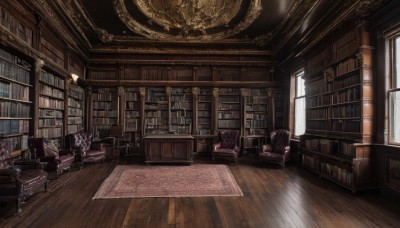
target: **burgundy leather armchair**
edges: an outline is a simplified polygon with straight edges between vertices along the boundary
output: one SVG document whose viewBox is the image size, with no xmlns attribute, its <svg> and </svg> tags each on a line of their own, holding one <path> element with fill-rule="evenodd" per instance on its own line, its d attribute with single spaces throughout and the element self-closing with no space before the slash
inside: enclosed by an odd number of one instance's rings
<svg viewBox="0 0 400 228">
<path fill-rule="evenodd" d="M 104 162 L 106 156 L 106 152 L 102 144 L 101 143 L 97 144 L 92 144 L 92 140 L 93 136 L 91 132 L 81 131 L 83 132 L 79 132 L 75 133 L 69 135 L 70 139 L 69 138 L 70 148 L 75 154 L 77 159 L 81 164 L 81 168 L 83 164 L 84 163 L 89 163 Z"/>
<path fill-rule="evenodd" d="M 42 191 L 47 189 L 47 172 L 43 170 L 39 162 L 35 161 L 26 161 L 20 162 L 15 166 L 10 158 L 10 142 L 7 140 L 0 140 L 0 201 L 16 200 L 17 204 L 16 205 L 17 213 L 21 214 L 21 203 L 31 196 L 38 192 Z"/>
<path fill-rule="evenodd" d="M 237 164 L 237 158 L 240 151 L 240 149 L 237 144 L 239 135 L 239 131 L 237 130 L 225 130 L 223 131 L 219 131 L 218 134 L 220 142 L 217 143 L 213 145 L 212 156 L 214 162 L 217 159 L 222 159 L 229 160 L 233 161 L 236 166 Z"/>
<path fill-rule="evenodd" d="M 71 166 L 75 160 L 75 154 L 70 150 L 60 150 L 54 143 L 51 139 L 39 138 L 28 138 L 28 144 L 30 148 L 31 153 L 31 157 L 34 158 L 40 159 L 41 162 L 46 162 L 45 170 L 50 173 L 55 173 L 56 180 L 60 174 L 66 170 L 70 170 Z"/>
<path fill-rule="evenodd" d="M 271 163 L 279 164 L 283 167 L 285 166 L 285 162 L 289 161 L 290 157 L 290 144 L 291 134 L 289 131 L 280 129 L 275 131 L 271 132 L 270 136 L 271 140 L 271 144 L 269 144 L 263 145 L 263 148 L 259 155 L 261 161 L 263 161 Z"/>
</svg>

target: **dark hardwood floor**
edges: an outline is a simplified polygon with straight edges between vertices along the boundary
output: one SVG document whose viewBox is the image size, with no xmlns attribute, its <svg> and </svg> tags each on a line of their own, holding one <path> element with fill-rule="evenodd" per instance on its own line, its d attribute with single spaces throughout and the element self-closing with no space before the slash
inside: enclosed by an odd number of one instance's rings
<svg viewBox="0 0 400 228">
<path fill-rule="evenodd" d="M 36 195 L 27 201 L 22 208 L 22 216 L 14 215 L 14 202 L 0 204 L 0 227 L 155 227 L 325 227 L 400 227 L 400 205 L 398 200 L 393 200 L 378 191 L 359 192 L 355 194 L 292 164 L 288 164 L 284 169 L 259 163 L 247 156 L 240 158 L 238 166 L 228 166 L 244 193 L 244 197 L 151 198 L 92 200 L 92 196 L 117 164 L 126 164 L 139 163 L 135 158 L 107 161 L 103 164 L 86 165 L 81 171 L 73 170 L 63 175 L 57 180 L 49 182 L 48 191 Z M 206 163 L 212 159 L 206 158 L 196 158 L 194 163 Z"/>
</svg>

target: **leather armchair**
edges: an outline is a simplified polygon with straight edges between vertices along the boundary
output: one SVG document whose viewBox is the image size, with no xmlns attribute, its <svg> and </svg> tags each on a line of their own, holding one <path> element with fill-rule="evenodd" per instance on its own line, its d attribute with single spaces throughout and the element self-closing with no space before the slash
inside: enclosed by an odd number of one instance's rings
<svg viewBox="0 0 400 228">
<path fill-rule="evenodd" d="M 38 192 L 42 191 L 47 189 L 47 172 L 42 169 L 39 162 L 35 161 L 23 161 L 18 163 L 18 165 L 14 165 L 10 157 L 10 142 L 7 140 L 0 140 L 0 201 L 16 200 L 17 204 L 16 207 L 17 213 L 21 214 L 21 203 L 31 196 Z"/>
<path fill-rule="evenodd" d="M 225 130 L 223 131 L 219 131 L 218 134 L 220 142 L 217 143 L 213 145 L 212 156 L 214 162 L 217 159 L 222 159 L 229 160 L 233 161 L 236 166 L 237 164 L 237 158 L 240 151 L 240 149 L 237 144 L 239 135 L 239 131 L 235 130 Z"/>
<path fill-rule="evenodd" d="M 92 144 L 93 134 L 90 132 L 83 131 L 81 132 L 74 133 L 69 135 L 70 139 L 69 140 L 70 145 L 70 149 L 75 152 L 76 158 L 81 164 L 81 168 L 82 167 L 83 163 L 89 163 L 104 162 L 106 156 L 106 152 L 102 144 L 101 143 L 97 144 Z"/>
<path fill-rule="evenodd" d="M 289 161 L 290 157 L 290 144 L 291 134 L 289 131 L 280 129 L 275 131 L 271 132 L 270 136 L 271 140 L 270 144 L 263 145 L 263 148 L 259 155 L 261 161 L 263 161 L 271 163 L 279 164 L 283 167 L 285 166 L 285 162 Z"/>
<path fill-rule="evenodd" d="M 47 164 L 45 170 L 50 173 L 55 173 L 56 179 L 58 178 L 59 174 L 66 170 L 70 170 L 71 166 L 75 160 L 75 154 L 70 150 L 60 150 L 54 143 L 51 139 L 39 138 L 28 138 L 28 144 L 30 148 L 31 156 L 34 158 L 40 159 L 41 162 L 46 162 Z"/>
</svg>

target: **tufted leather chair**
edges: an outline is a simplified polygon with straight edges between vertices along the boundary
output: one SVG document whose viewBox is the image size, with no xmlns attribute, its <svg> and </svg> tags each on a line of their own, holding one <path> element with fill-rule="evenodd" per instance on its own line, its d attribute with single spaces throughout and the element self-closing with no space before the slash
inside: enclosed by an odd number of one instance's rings
<svg viewBox="0 0 400 228">
<path fill-rule="evenodd" d="M 263 145 L 263 149 L 259 155 L 261 161 L 263 161 L 271 163 L 279 164 L 283 167 L 285 166 L 285 162 L 287 162 L 290 158 L 290 144 L 291 134 L 290 132 L 286 130 L 281 129 L 279 130 L 274 131 L 270 133 L 271 140 L 271 144 L 269 144 Z"/>
<path fill-rule="evenodd" d="M 83 166 L 83 163 L 89 163 L 104 162 L 106 156 L 106 152 L 102 144 L 101 143 L 97 144 L 92 144 L 92 140 L 93 136 L 91 132 L 81 131 L 83 132 L 79 132 L 75 133 L 69 135 L 70 139 L 69 140 L 70 145 L 70 149 L 75 152 L 76 156 L 76 158 Z"/>
<path fill-rule="evenodd" d="M 69 170 L 75 159 L 74 153 L 70 150 L 60 150 L 54 143 L 51 139 L 39 138 L 28 138 L 28 144 L 30 148 L 31 156 L 34 158 L 38 158 L 42 162 L 46 162 L 47 164 L 45 170 L 50 173 L 51 172 L 55 173 L 57 179 L 59 174 L 66 170 Z"/>
<path fill-rule="evenodd" d="M 17 200 L 17 211 L 20 215 L 21 211 L 21 203 L 29 197 L 42 190 L 46 190 L 47 186 L 47 172 L 43 170 L 38 162 L 34 161 L 19 162 L 17 165 L 12 164 L 12 160 L 10 158 L 10 142 L 7 140 L 0 140 L 0 201 Z"/>
<path fill-rule="evenodd" d="M 222 159 L 229 160 L 233 161 L 236 166 L 237 164 L 237 158 L 240 151 L 240 150 L 237 144 L 239 135 L 239 131 L 237 130 L 225 130 L 223 131 L 219 131 L 218 134 L 220 142 L 217 143 L 213 145 L 212 156 L 214 162 L 217 159 Z"/>
</svg>

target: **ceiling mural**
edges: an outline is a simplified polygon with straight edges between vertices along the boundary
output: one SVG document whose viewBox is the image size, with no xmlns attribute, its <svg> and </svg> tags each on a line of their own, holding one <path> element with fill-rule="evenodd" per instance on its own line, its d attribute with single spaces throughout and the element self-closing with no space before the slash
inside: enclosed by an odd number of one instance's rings
<svg viewBox="0 0 400 228">
<path fill-rule="evenodd" d="M 234 1 L 228 0 L 114 0 L 114 8 L 116 13 L 121 20 L 132 31 L 152 39 L 196 41 L 205 41 L 222 39 L 239 33 L 245 29 L 254 22 L 260 14 L 262 9 L 262 5 L 260 0 L 250 0 L 248 5 L 239 0 Z M 145 23 L 136 19 L 135 11 L 130 10 L 126 7 L 127 1 L 132 1 L 137 8 L 147 19 Z M 244 6 L 247 10 L 242 13 L 238 11 Z M 153 24 L 157 24 L 161 29 L 157 29 Z"/>
</svg>

